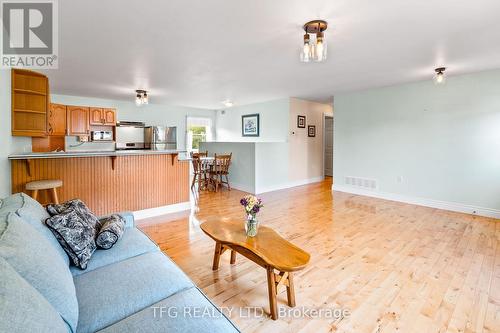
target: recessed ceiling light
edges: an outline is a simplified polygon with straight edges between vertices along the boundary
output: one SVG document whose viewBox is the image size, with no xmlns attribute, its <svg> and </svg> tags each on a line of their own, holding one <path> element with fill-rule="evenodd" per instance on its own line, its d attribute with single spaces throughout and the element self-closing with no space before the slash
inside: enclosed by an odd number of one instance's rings
<svg viewBox="0 0 500 333">
<path fill-rule="evenodd" d="M 235 104 L 230 100 L 226 100 L 222 101 L 222 104 L 226 107 L 228 108 L 233 106 Z"/>
</svg>

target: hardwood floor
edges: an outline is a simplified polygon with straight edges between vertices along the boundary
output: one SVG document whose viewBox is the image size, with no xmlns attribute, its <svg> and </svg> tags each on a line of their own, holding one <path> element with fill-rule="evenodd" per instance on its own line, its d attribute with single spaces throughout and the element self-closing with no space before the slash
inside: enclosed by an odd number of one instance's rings
<svg viewBox="0 0 500 333">
<path fill-rule="evenodd" d="M 340 319 L 322 318 L 294 318 L 290 315 L 280 317 L 277 321 L 270 320 L 265 270 L 239 255 L 235 265 L 230 265 L 229 250 L 222 256 L 219 270 L 215 272 L 211 270 L 215 243 L 200 230 L 199 224 L 208 219 L 243 218 L 243 211 L 238 201 L 244 193 L 236 190 L 201 194 L 195 211 L 192 215 L 180 214 L 140 221 L 139 225 L 186 273 L 219 307 L 257 307 L 252 317 L 245 311 L 234 310 L 230 317 L 243 332 L 500 332 L 500 224 L 497 220 L 331 191 L 331 180 L 320 183 L 263 194 L 264 207 L 258 217 L 261 223 L 272 227 L 287 239 L 311 254 L 310 265 L 295 275 L 296 309 L 322 309 L 341 308 L 350 310 L 350 315 Z M 287 310 L 285 290 L 278 295 L 278 309 Z"/>
</svg>

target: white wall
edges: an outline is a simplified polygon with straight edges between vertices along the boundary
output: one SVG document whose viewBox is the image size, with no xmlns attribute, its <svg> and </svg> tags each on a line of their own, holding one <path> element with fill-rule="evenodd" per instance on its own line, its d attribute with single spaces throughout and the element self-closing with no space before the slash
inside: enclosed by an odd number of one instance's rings
<svg viewBox="0 0 500 333">
<path fill-rule="evenodd" d="M 223 115 L 221 111 L 216 111 L 216 141 L 223 142 L 285 142 L 288 137 L 288 125 L 289 99 L 280 99 L 272 101 L 241 106 L 237 106 L 227 109 Z M 242 137 L 242 133 L 241 128 L 242 124 L 241 115 L 254 114 L 256 113 L 260 114 L 260 137 Z"/>
<path fill-rule="evenodd" d="M 0 70 L 0 153 L 0 198 L 7 196 L 11 193 L 11 180 L 10 163 L 7 158 L 9 154 L 16 152 L 31 151 L 31 138 L 21 137 L 11 137 L 11 74 L 10 70 Z"/>
<path fill-rule="evenodd" d="M 236 183 L 236 188 L 254 193 L 262 193 L 323 180 L 323 114 L 332 115 L 332 106 L 294 98 L 290 98 L 232 108 L 228 109 L 224 116 L 217 112 L 216 121 L 217 143 L 204 144 L 212 155 L 214 148 L 219 152 L 236 152 L 233 159 L 239 166 L 234 165 L 231 169 L 231 180 Z M 241 138 L 241 115 L 255 113 L 260 113 L 261 136 L 257 138 Z M 247 149 L 242 141 L 254 143 L 254 166 L 238 161 L 241 151 Z M 306 116 L 306 122 L 310 125 L 316 125 L 316 137 L 308 137 L 307 129 L 298 129 L 296 121 L 299 114 Z M 250 187 L 243 177 L 254 180 Z M 242 170 L 236 170 L 240 166 Z"/>
<path fill-rule="evenodd" d="M 333 115 L 332 105 L 319 103 L 294 98 L 290 98 L 290 102 L 289 125 L 290 129 L 289 144 L 289 181 L 298 184 L 319 181 L 324 178 L 324 170 L 323 166 L 324 152 L 323 145 L 324 141 L 323 134 L 323 128 L 324 114 Z M 306 117 L 306 128 L 297 128 L 297 116 L 301 115 Z M 308 137 L 308 125 L 312 125 L 316 126 L 316 137 Z"/>
<path fill-rule="evenodd" d="M 448 205 L 450 209 L 471 212 L 475 210 L 484 215 L 500 216 L 500 70 L 496 70 L 448 78 L 445 86 L 435 86 L 431 80 L 415 83 L 351 93 L 336 95 L 334 101 L 335 113 L 334 146 L 335 155 L 334 164 L 335 189 L 353 191 L 344 182 L 344 176 L 356 176 L 377 179 L 380 187 L 372 195 L 443 207 Z M 398 183 L 398 177 L 402 177 L 402 181 Z"/>
<path fill-rule="evenodd" d="M 197 116 L 208 117 L 215 121 L 215 111 L 209 110 L 186 107 L 155 104 L 150 104 L 137 107 L 133 101 L 122 101 L 74 96 L 51 94 L 51 102 L 58 103 L 70 105 L 113 107 L 117 109 L 117 120 L 136 121 L 141 121 L 146 123 L 146 125 L 152 125 L 177 126 L 177 135 L 178 149 L 185 149 L 186 121 L 186 116 Z"/>
</svg>

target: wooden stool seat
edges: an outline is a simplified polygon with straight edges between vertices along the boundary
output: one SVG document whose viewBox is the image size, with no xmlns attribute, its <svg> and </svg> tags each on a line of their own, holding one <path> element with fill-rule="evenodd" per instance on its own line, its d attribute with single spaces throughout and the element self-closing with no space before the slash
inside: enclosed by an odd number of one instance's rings
<svg viewBox="0 0 500 333">
<path fill-rule="evenodd" d="M 33 199 L 37 200 L 39 190 L 48 190 L 51 192 L 54 203 L 58 204 L 59 202 L 57 192 L 57 188 L 62 186 L 63 182 L 60 180 L 38 180 L 40 181 L 36 181 L 28 182 L 25 187 L 27 191 L 28 190 L 32 191 L 32 195 Z"/>
</svg>

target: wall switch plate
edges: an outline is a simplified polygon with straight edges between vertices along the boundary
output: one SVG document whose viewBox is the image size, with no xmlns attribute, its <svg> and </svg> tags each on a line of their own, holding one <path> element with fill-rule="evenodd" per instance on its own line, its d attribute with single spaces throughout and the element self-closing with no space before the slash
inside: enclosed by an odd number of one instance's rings
<svg viewBox="0 0 500 333">
<path fill-rule="evenodd" d="M 400 183 L 402 183 L 404 180 L 403 176 L 398 176 L 397 178 L 397 182 Z"/>
</svg>

